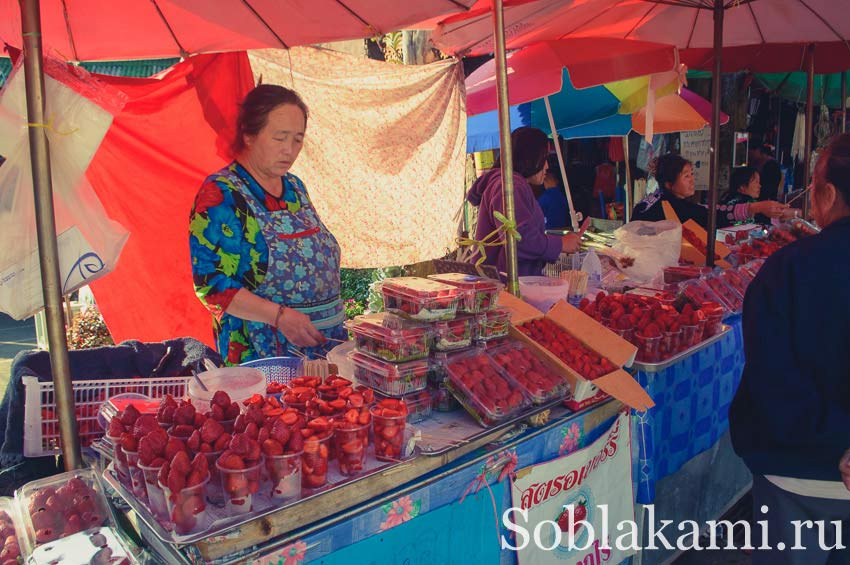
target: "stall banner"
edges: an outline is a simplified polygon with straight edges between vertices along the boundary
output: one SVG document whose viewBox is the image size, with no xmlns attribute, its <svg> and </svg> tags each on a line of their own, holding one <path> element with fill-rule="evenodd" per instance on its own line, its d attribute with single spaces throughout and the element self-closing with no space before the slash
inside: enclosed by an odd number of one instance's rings
<svg viewBox="0 0 850 565">
<path fill-rule="evenodd" d="M 680 150 L 681 156 L 693 163 L 695 186 L 695 190 L 700 191 L 708 191 L 709 183 L 710 155 L 710 128 L 704 127 L 703 129 L 695 131 L 681 132 L 680 137 L 680 141 L 681 145 Z"/>
<path fill-rule="evenodd" d="M 630 549 L 618 550 L 614 541 L 629 529 L 617 529 L 618 525 L 634 524 L 634 498 L 631 474 L 631 430 L 628 412 L 621 412 L 609 429 L 589 446 L 566 456 L 519 470 L 511 490 L 513 506 L 527 512 L 527 519 L 515 510 L 511 519 L 516 527 L 524 527 L 528 534 L 528 543 L 524 545 L 521 532 L 511 542 L 518 550 L 519 565 L 567 563 L 619 564 L 635 552 Z M 567 508 L 572 504 L 574 519 L 572 548 L 569 533 L 570 524 Z M 540 531 L 536 540 L 534 535 L 536 527 Z M 633 546 L 634 542 L 628 541 L 623 546 Z"/>
<path fill-rule="evenodd" d="M 292 170 L 304 183 L 323 222 L 335 236 L 341 247 L 343 268 L 367 268 L 410 264 L 443 256 L 454 247 L 460 209 L 465 199 L 466 119 L 462 64 L 451 59 L 424 65 L 395 65 L 312 47 L 294 47 L 289 50 L 257 50 L 248 53 L 255 80 L 294 88 L 309 106 L 309 118 L 302 151 Z"/>
</svg>

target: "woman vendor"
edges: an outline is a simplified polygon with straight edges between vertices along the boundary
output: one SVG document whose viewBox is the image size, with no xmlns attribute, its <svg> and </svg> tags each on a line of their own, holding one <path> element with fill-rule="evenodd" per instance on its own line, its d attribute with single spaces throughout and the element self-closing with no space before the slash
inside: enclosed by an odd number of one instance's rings
<svg viewBox="0 0 850 565">
<path fill-rule="evenodd" d="M 265 84 L 252 89 L 241 105 L 237 121 L 237 131 L 232 148 L 235 161 L 206 178 L 196 197 L 190 220 L 190 249 L 196 294 L 213 315 L 214 332 L 219 352 L 229 365 L 257 359 L 284 355 L 294 347 L 306 354 L 322 353 L 334 345 L 327 340 L 345 339 L 343 307 L 340 298 L 340 249 L 336 240 L 320 220 L 310 200 L 303 182 L 289 171 L 302 149 L 308 114 L 307 106 L 294 91 L 275 85 Z"/>
<path fill-rule="evenodd" d="M 517 256 L 518 276 L 541 275 L 544 263 L 556 261 L 561 252 L 576 252 L 580 245 L 580 235 L 568 234 L 564 236 L 550 236 L 545 234 L 545 216 L 533 193 L 532 186 L 542 184 L 547 170 L 547 158 L 549 150 L 549 140 L 545 133 L 534 127 L 522 127 L 514 131 L 511 136 L 512 145 L 515 216 L 517 230 L 521 237 L 517 242 Z M 479 209 L 476 239 L 481 240 L 502 225 L 493 213 L 504 213 L 501 171 L 498 167 L 485 173 L 474 183 L 467 196 L 467 200 Z M 485 264 L 494 265 L 502 273 L 507 272 L 505 245 L 485 247 Z"/>
<path fill-rule="evenodd" d="M 659 186 L 658 190 L 650 194 L 634 207 L 633 220 L 658 221 L 665 219 L 662 202 L 668 201 L 682 223 L 692 219 L 704 228 L 708 228 L 708 207 L 688 200 L 695 192 L 694 170 L 691 162 L 678 155 L 668 153 L 658 158 L 655 165 L 654 174 Z M 716 224 L 718 228 L 726 227 L 760 214 L 773 218 L 780 218 L 787 205 L 772 201 L 756 201 L 731 204 L 721 204 L 716 207 L 717 219 Z"/>
</svg>

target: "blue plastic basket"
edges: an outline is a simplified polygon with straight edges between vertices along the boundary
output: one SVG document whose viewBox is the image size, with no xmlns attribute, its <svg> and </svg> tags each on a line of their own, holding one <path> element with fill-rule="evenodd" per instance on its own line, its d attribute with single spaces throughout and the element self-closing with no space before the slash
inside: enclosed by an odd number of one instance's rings
<svg viewBox="0 0 850 565">
<path fill-rule="evenodd" d="M 274 382 L 286 385 L 295 377 L 299 376 L 302 365 L 302 359 L 297 357 L 271 357 L 242 363 L 241 366 L 253 368 L 258 370 L 265 374 L 268 383 Z"/>
</svg>

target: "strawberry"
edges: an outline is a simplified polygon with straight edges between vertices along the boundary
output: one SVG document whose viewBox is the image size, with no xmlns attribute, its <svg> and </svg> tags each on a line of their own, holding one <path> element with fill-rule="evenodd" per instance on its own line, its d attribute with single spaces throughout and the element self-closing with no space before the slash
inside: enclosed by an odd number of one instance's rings
<svg viewBox="0 0 850 565">
<path fill-rule="evenodd" d="M 125 428 L 118 417 L 113 417 L 110 421 L 107 433 L 107 436 L 114 438 L 119 438 L 123 432 L 124 434 Z"/>
<path fill-rule="evenodd" d="M 212 445 L 224 432 L 223 426 L 217 421 L 213 419 L 207 419 L 202 425 L 199 431 L 200 431 L 201 440 Z"/>
<path fill-rule="evenodd" d="M 186 478 L 188 473 L 183 473 L 172 465 L 167 478 L 166 485 L 171 492 L 173 497 L 175 495 L 184 489 L 186 485 Z"/>
<path fill-rule="evenodd" d="M 213 451 L 221 451 L 226 448 L 229 444 L 231 440 L 231 435 L 227 433 L 223 433 L 216 441 L 213 447 Z"/>
<path fill-rule="evenodd" d="M 160 405 L 157 411 L 157 421 L 164 423 L 173 423 L 174 414 L 178 406 L 172 395 L 168 394 L 161 400 Z"/>
<path fill-rule="evenodd" d="M 183 440 L 175 437 L 169 437 L 168 441 L 165 447 L 164 454 L 166 460 L 172 460 L 178 451 L 186 451 L 187 447 Z M 192 437 L 194 437 L 194 432 Z"/>
<path fill-rule="evenodd" d="M 174 422 L 177 424 L 194 425 L 195 419 L 195 408 L 191 401 L 181 401 L 174 414 Z"/>
<path fill-rule="evenodd" d="M 161 429 L 154 415 L 147 414 L 138 416 L 132 428 L 132 432 L 135 437 L 139 439 L 156 429 Z"/>
<path fill-rule="evenodd" d="M 219 466 L 225 469 L 240 470 L 245 468 L 245 464 L 240 456 L 230 451 L 226 451 L 219 457 L 218 462 Z"/>
<path fill-rule="evenodd" d="M 278 456 L 283 454 L 283 448 L 280 442 L 273 439 L 266 439 L 262 444 L 262 449 L 263 453 L 267 456 Z"/>
<path fill-rule="evenodd" d="M 122 424 L 126 427 L 132 427 L 135 423 L 136 419 L 140 416 L 139 412 L 133 404 L 129 404 L 120 415 L 120 419 Z"/>
<path fill-rule="evenodd" d="M 166 461 L 161 467 L 157 477 L 158 482 L 163 485 L 167 485 L 167 479 L 170 472 L 170 462 Z"/>
<path fill-rule="evenodd" d="M 231 405 L 231 399 L 225 391 L 220 390 L 215 392 L 211 401 L 211 405 L 219 406 L 220 408 L 225 409 Z"/>
<path fill-rule="evenodd" d="M 185 476 L 191 471 L 191 463 L 188 454 L 184 451 L 179 451 L 175 456 L 171 462 L 171 471 L 176 471 L 176 472 Z"/>
<path fill-rule="evenodd" d="M 125 432 L 121 435 L 120 443 L 123 450 L 129 452 L 136 452 L 138 447 L 137 440 L 131 433 Z"/>
<path fill-rule="evenodd" d="M 199 451 L 201 442 L 201 436 L 199 430 L 194 430 L 186 441 L 186 446 L 191 450 L 195 452 Z"/>
<path fill-rule="evenodd" d="M 232 420 L 236 418 L 240 413 L 240 409 L 237 403 L 231 403 L 225 410 L 225 420 Z"/>
</svg>

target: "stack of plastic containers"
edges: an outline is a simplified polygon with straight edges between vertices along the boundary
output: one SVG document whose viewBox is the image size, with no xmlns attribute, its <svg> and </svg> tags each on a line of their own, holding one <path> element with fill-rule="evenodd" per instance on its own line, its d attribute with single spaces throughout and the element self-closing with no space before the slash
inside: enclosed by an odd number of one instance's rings
<svg viewBox="0 0 850 565">
<path fill-rule="evenodd" d="M 430 397 L 424 401 L 422 393 L 426 388 L 429 365 L 428 356 L 431 349 L 432 339 L 431 326 L 414 319 L 407 319 L 389 311 L 357 317 L 345 324 L 354 336 L 356 350 L 349 355 L 354 367 L 354 376 L 360 384 L 368 386 L 384 397 L 403 399 L 408 406 L 408 419 L 415 421 L 430 415 Z M 394 310 L 426 317 L 433 315 L 440 317 L 446 316 L 447 305 L 453 300 L 455 310 L 457 299 L 443 300 L 438 305 L 435 300 L 421 308 L 429 310 L 429 315 L 419 311 L 417 302 L 399 296 L 392 302 Z M 427 407 L 427 412 L 422 406 L 423 402 Z"/>
</svg>

